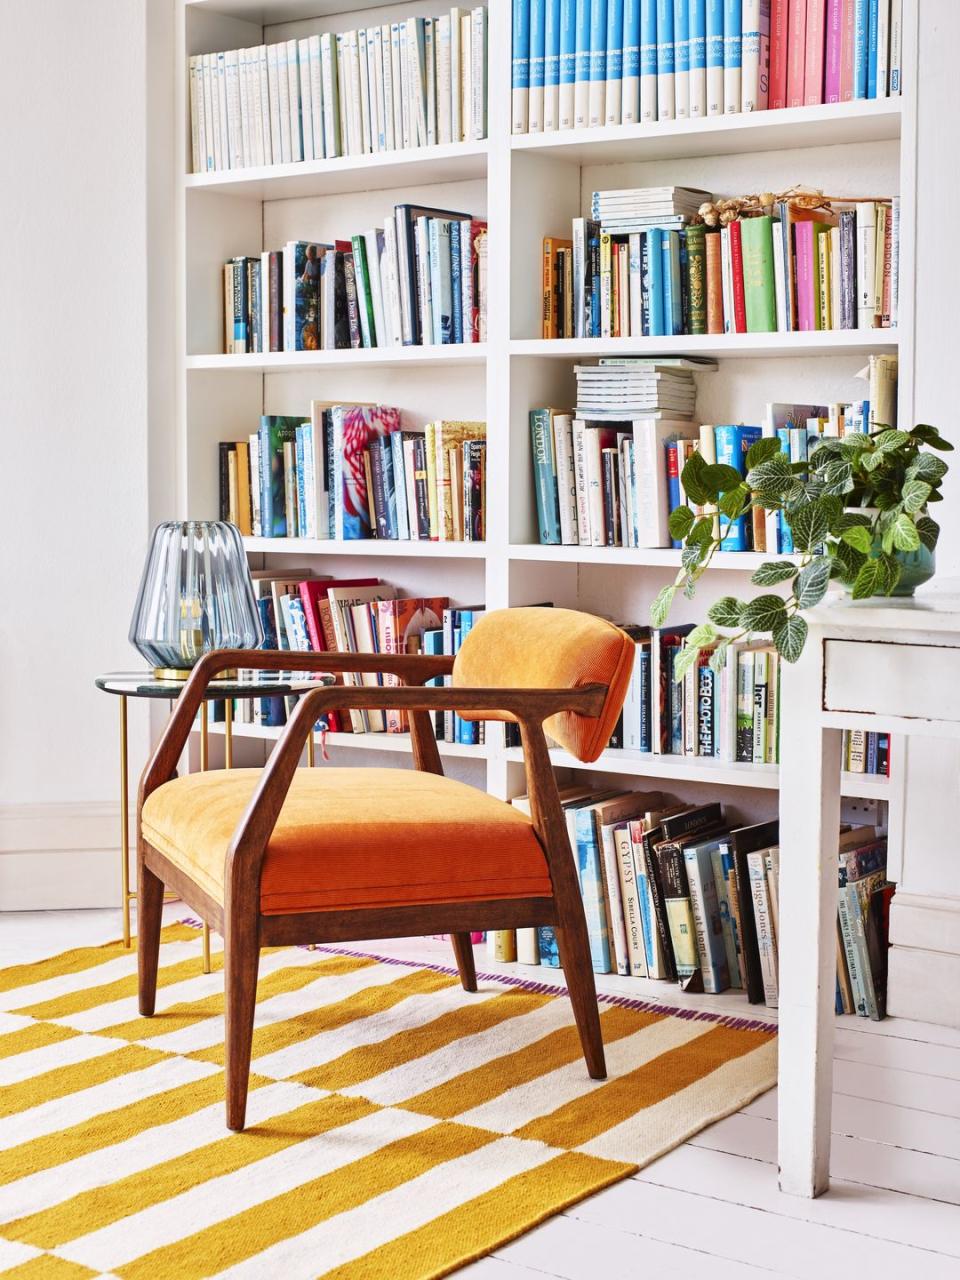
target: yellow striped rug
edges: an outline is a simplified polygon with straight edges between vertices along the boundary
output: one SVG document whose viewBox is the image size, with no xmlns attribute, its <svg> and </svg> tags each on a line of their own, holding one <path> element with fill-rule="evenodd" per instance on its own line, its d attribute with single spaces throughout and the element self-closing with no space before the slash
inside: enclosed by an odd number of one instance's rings
<svg viewBox="0 0 960 1280">
<path fill-rule="evenodd" d="M 230 1135 L 224 1125 L 221 955 L 209 976 L 201 974 L 198 931 L 185 922 L 164 928 L 157 1017 L 136 1015 L 136 955 L 114 943 L 0 971 L 0 1274 L 31 1280 L 108 1276 L 131 1280 L 184 1280 L 212 1276 L 251 1280 L 414 1280 L 445 1275 L 643 1165 L 774 1085 L 776 1044 L 770 1026 L 615 999 L 602 1001 L 609 1081 L 587 1079 L 567 999 L 546 985 L 484 975 L 478 995 L 463 993 L 452 971 L 336 949 L 278 949 L 262 954 L 247 1131 Z"/>
</svg>

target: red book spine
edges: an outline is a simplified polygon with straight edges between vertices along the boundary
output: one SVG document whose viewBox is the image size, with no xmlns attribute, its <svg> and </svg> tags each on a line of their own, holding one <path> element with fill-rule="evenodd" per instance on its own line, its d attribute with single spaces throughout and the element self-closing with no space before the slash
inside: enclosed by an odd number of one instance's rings
<svg viewBox="0 0 960 1280">
<path fill-rule="evenodd" d="M 788 41 L 787 32 L 788 0 L 771 0 L 770 25 L 770 43 L 769 92 L 768 105 L 770 109 L 780 109 L 786 106 L 787 68 Z"/>
<path fill-rule="evenodd" d="M 741 229 L 739 221 L 729 223 L 731 271 L 734 312 L 734 331 L 738 333 L 747 333 L 743 271 Z"/>
<path fill-rule="evenodd" d="M 788 23 L 787 99 L 787 107 L 798 107 L 804 104 L 806 32 L 806 0 L 790 0 Z"/>
<path fill-rule="evenodd" d="M 826 11 L 825 0 L 806 0 L 806 26 L 804 88 L 804 105 L 818 105 L 823 102 Z"/>
<path fill-rule="evenodd" d="M 857 0 L 841 0 L 840 63 L 840 101 L 849 101 L 853 99 L 854 79 L 855 6 Z"/>
<path fill-rule="evenodd" d="M 824 89 L 824 103 L 835 103 L 840 101 L 841 71 L 842 0 L 827 0 L 826 21 Z"/>
</svg>

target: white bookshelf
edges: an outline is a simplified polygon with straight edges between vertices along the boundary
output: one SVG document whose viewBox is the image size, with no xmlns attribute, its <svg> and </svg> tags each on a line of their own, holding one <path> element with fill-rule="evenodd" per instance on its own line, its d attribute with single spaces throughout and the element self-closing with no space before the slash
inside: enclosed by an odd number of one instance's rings
<svg viewBox="0 0 960 1280">
<path fill-rule="evenodd" d="M 536 404 L 573 404 L 576 360 L 614 353 L 708 354 L 720 360 L 718 371 L 697 376 L 700 421 L 758 421 L 766 400 L 819 401 L 860 398 L 856 373 L 873 350 L 900 355 L 900 421 L 913 421 L 913 329 L 916 7 L 905 5 L 903 98 L 685 121 L 527 136 L 510 135 L 510 4 L 489 0 L 488 141 L 212 174 L 188 174 L 190 128 L 186 68 L 188 55 L 445 10 L 438 0 L 383 5 L 357 0 L 179 0 L 178 119 L 178 471 L 181 514 L 207 518 L 217 511 L 217 441 L 248 436 L 263 413 L 302 413 L 311 398 L 359 398 L 397 404 L 413 425 L 437 417 L 484 418 L 488 423 L 488 538 L 485 544 L 397 543 L 247 539 L 253 565 L 306 565 L 326 574 L 379 575 L 405 592 L 449 595 L 455 604 L 500 607 L 547 601 L 640 622 L 679 564 L 678 551 L 541 546 L 537 543 L 527 413 Z M 898 330 L 544 342 L 539 336 L 541 239 L 545 234 L 569 235 L 570 218 L 587 212 L 593 189 L 675 182 L 733 194 L 808 184 L 835 196 L 902 194 L 900 324 Z M 377 224 L 393 203 L 415 200 L 485 214 L 489 220 L 489 340 L 483 345 L 228 356 L 221 354 L 222 261 L 233 255 L 259 252 L 293 238 L 327 239 Z M 555 752 L 558 769 L 642 781 L 691 798 L 719 792 L 737 818 L 773 816 L 777 804 L 778 769 L 608 751 L 591 767 Z M 503 748 L 500 728 L 491 725 L 484 747 L 440 746 L 451 771 L 506 798 L 523 789 L 521 753 Z M 677 605 L 677 621 L 700 619 L 715 596 L 752 590 L 747 577 L 764 555 L 720 553 L 694 600 Z M 327 744 L 334 763 L 408 764 L 406 737 L 330 735 Z M 892 829 L 902 800 L 901 744 L 894 743 L 891 779 L 846 775 L 843 789 L 853 802 L 891 801 Z M 261 761 L 278 731 L 237 724 L 236 751 L 240 761 Z"/>
</svg>

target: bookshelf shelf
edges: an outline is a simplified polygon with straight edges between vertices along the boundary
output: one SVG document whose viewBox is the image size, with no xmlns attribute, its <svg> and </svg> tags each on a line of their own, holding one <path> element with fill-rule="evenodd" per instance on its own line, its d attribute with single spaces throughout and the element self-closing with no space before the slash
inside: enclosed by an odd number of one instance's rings
<svg viewBox="0 0 960 1280">
<path fill-rule="evenodd" d="M 353 541 L 340 541 L 319 539 L 245 537 L 243 541 L 248 552 L 257 554 L 307 556 L 357 556 L 373 558 L 384 556 L 395 558 L 424 558 L 482 560 L 486 559 L 486 544 L 469 542 L 395 541 L 383 539 L 368 539 Z"/>
<path fill-rule="evenodd" d="M 712 786 L 731 786 L 764 790 L 777 790 L 779 783 L 779 767 L 775 765 L 759 765 L 743 763 L 727 763 L 708 759 L 661 755 L 618 749 L 606 750 L 596 762 L 586 764 L 559 748 L 552 748 L 550 754 L 555 767 L 585 771 L 635 775 L 643 777 L 706 783 Z M 854 798 L 887 799 L 890 794 L 890 780 L 883 776 L 852 773 L 843 773 L 843 795 Z M 522 748 L 507 748 L 504 754 L 509 762 L 522 762 Z"/>
<path fill-rule="evenodd" d="M 592 547 L 568 545 L 514 544 L 508 548 L 509 559 L 518 561 L 552 563 L 575 563 L 587 565 L 620 565 L 624 567 L 651 567 L 680 568 L 681 552 L 677 549 L 606 547 Z M 763 552 L 717 552 L 710 567 L 718 570 L 752 572 L 762 563 L 770 559 L 799 561 L 799 557 Z"/>
<path fill-rule="evenodd" d="M 901 99 L 889 98 L 816 106 L 646 124 L 598 127 L 545 134 L 523 134 L 511 136 L 511 149 L 514 153 L 540 155 L 578 165 L 590 165 L 788 150 L 899 139 L 901 131 Z"/>
<path fill-rule="evenodd" d="M 186 356 L 186 370 L 244 371 L 250 373 L 298 372 L 329 369 L 370 368 L 429 367 L 454 363 L 465 366 L 482 366 L 487 356 L 486 344 L 461 344 L 339 350 L 257 353 L 239 355 L 212 353 Z"/>
<path fill-rule="evenodd" d="M 900 342 L 899 329 L 877 329 L 868 330 L 843 330 L 779 333 L 714 334 L 640 338 L 560 339 L 514 339 L 510 344 L 511 356 L 572 360 L 593 359 L 604 356 L 706 356 L 720 359 L 805 357 L 847 355 L 865 355 L 880 351 L 896 351 Z"/>
<path fill-rule="evenodd" d="M 486 177 L 487 153 L 486 140 L 323 160 L 185 175 L 184 184 L 188 193 L 205 192 L 261 201 L 309 197 L 427 185 Z"/>
<path fill-rule="evenodd" d="M 363 733 L 329 733 L 326 739 L 328 751 L 343 748 L 408 755 L 413 751 L 409 734 Z M 486 745 L 475 746 L 458 743 L 438 742 L 438 748 L 443 756 L 484 761 L 490 757 L 490 748 Z M 235 722 L 232 728 L 233 737 L 253 740 L 274 741 L 280 736 L 284 726 L 277 727 Z M 224 733 L 224 722 L 211 722 L 208 733 L 222 737 Z M 316 734 L 317 768 L 322 766 L 319 756 L 320 735 Z"/>
</svg>

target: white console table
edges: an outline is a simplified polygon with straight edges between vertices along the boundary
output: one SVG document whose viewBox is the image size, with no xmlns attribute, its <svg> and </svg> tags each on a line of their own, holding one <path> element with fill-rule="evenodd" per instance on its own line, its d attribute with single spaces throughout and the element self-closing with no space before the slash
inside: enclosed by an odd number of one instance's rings
<svg viewBox="0 0 960 1280">
<path fill-rule="evenodd" d="M 855 727 L 894 734 L 960 739 L 960 595 L 930 589 L 911 600 L 833 601 L 805 615 L 811 630 L 801 661 L 785 670 L 781 692 L 784 732 L 781 745 L 780 830 L 779 1166 L 782 1191 L 811 1198 L 829 1186 L 836 947 L 837 872 L 842 730 Z"/>
</svg>

